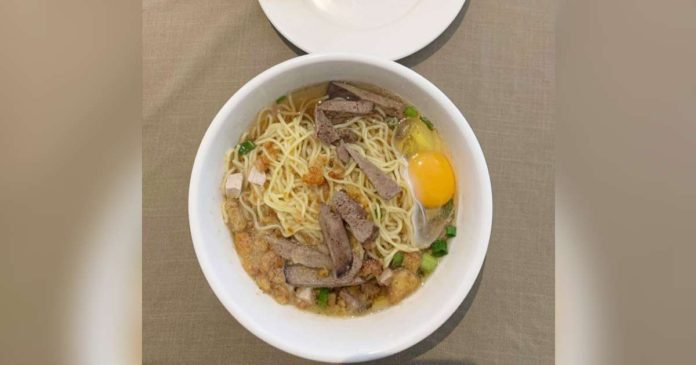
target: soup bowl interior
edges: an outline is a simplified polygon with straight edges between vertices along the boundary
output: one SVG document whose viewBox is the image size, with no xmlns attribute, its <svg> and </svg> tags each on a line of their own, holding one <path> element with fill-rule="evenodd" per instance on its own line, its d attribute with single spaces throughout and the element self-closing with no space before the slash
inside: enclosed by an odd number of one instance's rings
<svg viewBox="0 0 696 365">
<path fill-rule="evenodd" d="M 481 148 L 464 117 L 449 99 L 431 83 L 411 70 L 396 63 L 355 55 L 329 54 L 297 57 L 273 67 L 251 80 L 232 96 L 216 116 L 204 136 L 195 159 L 189 190 L 189 220 L 194 247 L 203 272 L 215 294 L 232 315 L 251 332 L 268 343 L 289 353 L 314 360 L 333 362 L 358 362 L 387 356 L 413 345 L 428 336 L 446 321 L 463 301 L 475 281 L 484 260 L 490 234 L 492 214 L 492 199 L 489 175 Z M 330 317 L 303 311 L 291 305 L 281 305 L 260 290 L 242 267 L 230 234 L 222 219 L 221 208 L 223 198 L 220 186 L 225 173 L 224 158 L 226 151 L 236 145 L 240 136 L 255 118 L 258 111 L 289 91 L 312 84 L 331 80 L 345 80 L 371 83 L 396 93 L 415 106 L 432 120 L 450 151 L 457 180 L 457 236 L 450 240 L 449 254 L 441 259 L 439 266 L 417 291 L 400 303 L 381 311 L 358 317 Z"/>
</svg>

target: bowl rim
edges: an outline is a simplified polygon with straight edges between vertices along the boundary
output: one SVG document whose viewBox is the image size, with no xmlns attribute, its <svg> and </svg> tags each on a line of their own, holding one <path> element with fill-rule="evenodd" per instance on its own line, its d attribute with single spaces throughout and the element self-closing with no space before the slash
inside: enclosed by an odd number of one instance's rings
<svg viewBox="0 0 696 365">
<path fill-rule="evenodd" d="M 282 337 L 260 328 L 251 318 L 247 317 L 234 301 L 226 301 L 222 285 L 214 274 L 211 263 L 203 253 L 205 247 L 202 229 L 202 218 L 195 207 L 201 196 L 201 180 L 204 152 L 211 148 L 215 136 L 220 132 L 228 115 L 253 90 L 265 82 L 295 68 L 315 63 L 328 62 L 350 62 L 366 64 L 396 73 L 423 88 L 449 113 L 461 117 L 461 134 L 471 143 L 474 165 L 478 178 L 481 183 L 481 203 L 482 221 L 481 232 L 482 242 L 478 243 L 472 262 L 476 269 L 476 275 L 463 281 L 457 286 L 448 300 L 441 305 L 430 321 L 423 322 L 412 332 L 385 342 L 383 349 L 379 351 L 363 354 L 350 362 L 360 362 L 378 359 L 400 352 L 418 343 L 434 332 L 448 320 L 461 304 L 470 292 L 482 268 L 489 244 L 492 225 L 493 211 L 491 182 L 486 160 L 478 140 L 463 114 L 443 92 L 428 80 L 414 71 L 396 62 L 365 55 L 341 53 L 306 54 L 275 65 L 262 72 L 247 82 L 228 99 L 213 119 L 206 131 L 195 156 L 190 179 L 188 195 L 188 206 L 189 226 L 195 253 L 202 271 L 209 285 L 218 299 L 232 316 L 248 330 L 263 341 L 287 353 L 311 360 L 329 362 L 346 362 L 345 358 L 315 350 L 310 347 L 298 348 L 289 345 Z"/>
</svg>

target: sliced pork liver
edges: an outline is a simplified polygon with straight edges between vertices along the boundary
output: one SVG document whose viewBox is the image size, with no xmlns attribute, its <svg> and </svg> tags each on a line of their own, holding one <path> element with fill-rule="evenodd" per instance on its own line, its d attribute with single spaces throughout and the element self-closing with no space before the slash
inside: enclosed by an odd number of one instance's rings
<svg viewBox="0 0 696 365">
<path fill-rule="evenodd" d="M 317 138 L 326 144 L 330 145 L 342 140 L 337 130 L 333 126 L 322 110 L 316 108 L 315 113 L 315 122 L 316 132 Z"/>
<path fill-rule="evenodd" d="M 343 89 L 361 99 L 370 101 L 386 109 L 385 111 L 389 114 L 399 117 L 403 117 L 403 112 L 405 105 L 399 101 L 387 97 L 370 91 L 365 90 L 350 84 L 343 82 L 336 82 L 331 83 L 336 87 Z"/>
<path fill-rule="evenodd" d="M 327 118 L 334 124 L 340 124 L 358 116 L 365 115 L 372 112 L 374 109 L 374 103 L 367 100 L 347 100 L 340 98 L 335 98 L 323 102 L 317 105 L 317 108 L 323 111 Z"/>
<path fill-rule="evenodd" d="M 327 92 L 329 99 L 338 98 L 342 98 L 348 100 L 357 100 L 358 97 L 347 90 L 338 86 L 333 82 L 329 82 L 327 88 Z"/>
<path fill-rule="evenodd" d="M 374 239 L 378 233 L 378 228 L 372 220 L 368 219 L 368 215 L 359 203 L 354 200 L 343 191 L 337 191 L 332 198 L 332 204 L 335 210 L 348 225 L 352 233 L 357 240 L 362 243 L 368 241 L 374 240 Z"/>
<path fill-rule="evenodd" d="M 342 277 L 336 277 L 332 275 L 324 276 L 320 275 L 319 270 L 313 269 L 300 265 L 286 265 L 284 269 L 285 279 L 288 284 L 296 286 L 319 287 L 338 287 L 359 285 L 365 282 L 365 280 L 357 276 L 363 263 L 364 255 L 364 251 L 361 245 L 356 245 L 356 251 L 351 253 L 353 256 L 351 269 Z"/>
<path fill-rule="evenodd" d="M 334 98 L 321 103 L 316 107 L 325 112 L 347 113 L 361 115 L 367 114 L 373 111 L 374 107 L 374 103 L 368 100 L 347 100 L 339 98 Z"/>
<path fill-rule="evenodd" d="M 350 154 L 348 151 L 348 146 L 343 143 L 340 143 L 336 149 L 337 155 L 340 161 L 346 164 L 350 161 Z"/>
<path fill-rule="evenodd" d="M 333 275 L 321 276 L 317 270 L 300 265 L 286 265 L 284 271 L 286 283 L 295 286 L 318 287 L 328 287 L 326 288 L 349 286 L 359 285 L 365 282 L 365 280 L 359 277 L 350 277 L 346 276 L 339 278 L 334 277 Z"/>
<path fill-rule="evenodd" d="M 360 136 L 356 133 L 348 129 L 339 129 L 338 132 L 340 137 L 343 142 L 350 143 L 354 143 L 360 140 Z"/>
<path fill-rule="evenodd" d="M 314 268 L 320 268 L 333 269 L 333 263 L 329 255 L 312 248 L 284 238 L 268 237 L 267 241 L 275 253 L 282 257 L 295 263 Z"/>
<path fill-rule="evenodd" d="M 333 266 L 336 277 L 342 277 L 349 269 L 353 260 L 352 252 L 346 231 L 342 221 L 339 215 L 331 211 L 329 206 L 322 204 L 320 208 L 319 221 L 325 243 L 329 250 L 330 255 L 333 262 Z"/>
<path fill-rule="evenodd" d="M 351 148 L 345 145 L 343 146 L 348 152 L 352 159 L 354 159 L 360 168 L 365 174 L 374 186 L 378 193 L 383 199 L 388 200 L 394 198 L 402 190 L 397 183 L 385 173 L 358 152 Z"/>
</svg>

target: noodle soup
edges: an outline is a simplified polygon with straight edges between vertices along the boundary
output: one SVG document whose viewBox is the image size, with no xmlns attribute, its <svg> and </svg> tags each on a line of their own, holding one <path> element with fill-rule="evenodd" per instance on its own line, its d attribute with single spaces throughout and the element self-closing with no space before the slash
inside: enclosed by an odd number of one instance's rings
<svg viewBox="0 0 696 365">
<path fill-rule="evenodd" d="M 259 112 L 256 119 L 226 156 L 227 172 L 221 186 L 225 197 L 222 209 L 223 217 L 233 235 L 235 247 L 246 272 L 253 278 L 260 289 L 282 304 L 291 303 L 300 308 L 330 315 L 358 315 L 396 304 L 415 291 L 436 268 L 440 258 L 448 254 L 448 239 L 456 235 L 456 228 L 451 224 L 455 216 L 455 176 L 449 160 L 447 149 L 437 133 L 437 123 L 420 114 L 416 107 L 394 95 L 373 85 L 333 81 L 307 87 L 282 96 Z"/>
</svg>

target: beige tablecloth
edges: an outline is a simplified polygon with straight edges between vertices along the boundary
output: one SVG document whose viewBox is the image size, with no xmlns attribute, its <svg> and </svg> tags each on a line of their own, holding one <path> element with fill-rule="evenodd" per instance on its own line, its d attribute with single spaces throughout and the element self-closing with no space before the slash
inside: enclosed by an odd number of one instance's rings
<svg viewBox="0 0 696 365">
<path fill-rule="evenodd" d="M 480 141 L 489 165 L 493 187 L 494 211 L 493 229 L 486 262 L 473 293 L 444 326 L 425 340 L 410 349 L 386 359 L 383 363 L 488 364 L 522 364 L 551 363 L 554 358 L 554 124 L 552 112 L 554 89 L 554 5 L 552 0 L 470 0 L 449 29 L 428 48 L 402 61 L 441 88 L 464 113 Z M 187 219 L 187 189 L 195 152 L 210 121 L 226 100 L 249 79 L 273 65 L 298 55 L 269 24 L 256 1 L 226 0 L 177 1 L 171 0 L 145 0 L 143 6 L 144 91 L 143 162 L 143 357 L 146 364 L 247 364 L 308 363 L 269 346 L 246 330 L 223 308 L 205 281 L 193 251 Z"/>
</svg>

